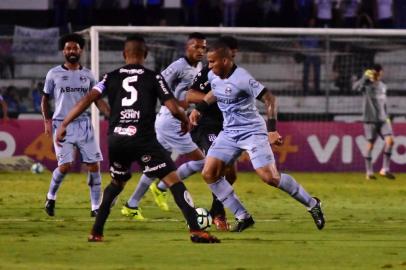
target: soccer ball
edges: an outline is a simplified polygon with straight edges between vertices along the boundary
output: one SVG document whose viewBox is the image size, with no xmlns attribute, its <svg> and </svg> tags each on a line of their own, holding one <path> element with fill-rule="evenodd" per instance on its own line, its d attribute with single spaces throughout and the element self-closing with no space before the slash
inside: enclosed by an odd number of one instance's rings
<svg viewBox="0 0 406 270">
<path fill-rule="evenodd" d="M 39 174 L 43 172 L 44 170 L 44 166 L 40 163 L 39 162 L 37 163 L 32 164 L 31 168 L 31 172 L 35 174 Z"/>
<path fill-rule="evenodd" d="M 206 229 L 211 226 L 212 222 L 212 218 L 208 210 L 204 208 L 196 208 L 195 210 L 197 214 L 197 222 L 199 226 L 202 230 Z"/>
</svg>

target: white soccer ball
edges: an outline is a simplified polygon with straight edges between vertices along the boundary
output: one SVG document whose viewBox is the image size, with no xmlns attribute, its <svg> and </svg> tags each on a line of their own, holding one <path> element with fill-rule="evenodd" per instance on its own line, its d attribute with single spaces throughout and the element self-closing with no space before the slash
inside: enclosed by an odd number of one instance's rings
<svg viewBox="0 0 406 270">
<path fill-rule="evenodd" d="M 208 210 L 204 208 L 196 208 L 195 210 L 197 214 L 197 222 L 199 226 L 202 230 L 206 229 L 211 226 L 212 222 L 212 218 Z"/>
<path fill-rule="evenodd" d="M 44 166 L 40 163 L 39 162 L 37 163 L 32 164 L 31 168 L 31 172 L 35 174 L 39 174 L 43 172 L 44 170 Z"/>
</svg>

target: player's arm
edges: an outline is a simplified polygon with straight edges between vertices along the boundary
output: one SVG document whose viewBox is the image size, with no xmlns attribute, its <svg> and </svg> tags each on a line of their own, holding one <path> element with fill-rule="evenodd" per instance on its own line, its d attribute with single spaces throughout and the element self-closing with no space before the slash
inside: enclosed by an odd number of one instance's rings
<svg viewBox="0 0 406 270">
<path fill-rule="evenodd" d="M 195 104 L 202 102 L 207 92 L 208 93 L 211 89 L 210 84 L 208 80 L 208 74 L 210 70 L 208 67 L 205 67 L 196 75 L 190 88 L 187 92 L 186 95 L 186 100 L 190 105 L 190 103 Z"/>
<path fill-rule="evenodd" d="M 174 117 L 181 121 L 181 130 L 180 134 L 183 135 L 187 133 L 190 129 L 189 120 L 186 115 L 182 107 L 179 106 L 178 101 L 174 98 L 172 98 L 165 101 L 164 100 L 164 104 L 168 109 Z"/>
<path fill-rule="evenodd" d="M 191 89 L 187 92 L 186 96 L 186 100 L 188 103 L 189 104 L 197 104 L 202 101 L 203 101 L 204 97 L 205 97 L 205 93 L 202 92 L 198 90 L 192 89 Z"/>
<path fill-rule="evenodd" d="M 261 93 L 259 97 L 259 99 L 263 102 L 264 102 L 267 115 L 267 120 L 268 134 L 269 140 L 271 144 L 281 145 L 283 143 L 282 138 L 278 132 L 276 128 L 277 114 L 277 106 L 276 97 L 272 94 L 270 90 L 264 88 Z"/>
<path fill-rule="evenodd" d="M 41 110 L 44 122 L 44 132 L 47 136 L 51 136 L 52 132 L 52 121 L 51 117 L 49 101 L 50 97 L 50 95 L 45 93 L 42 95 L 41 102 Z"/>
<path fill-rule="evenodd" d="M 109 106 L 103 99 L 99 99 L 95 101 L 95 104 L 99 110 L 105 117 L 109 118 L 110 116 L 110 111 L 111 111 Z"/>
<path fill-rule="evenodd" d="M 90 105 L 101 97 L 101 92 L 94 88 L 92 90 L 88 92 L 88 94 L 81 99 L 79 101 L 70 111 L 66 117 L 65 117 L 57 131 L 56 136 L 56 142 L 63 141 L 63 139 L 66 134 L 66 129 L 69 124 L 86 110 Z"/>
<path fill-rule="evenodd" d="M 196 126 L 201 117 L 201 115 L 205 113 L 209 108 L 209 106 L 215 102 L 216 102 L 216 98 L 213 93 L 214 92 L 210 91 L 204 96 L 203 100 L 196 105 L 195 110 L 194 108 L 189 116 L 189 119 L 192 125 Z"/>
</svg>

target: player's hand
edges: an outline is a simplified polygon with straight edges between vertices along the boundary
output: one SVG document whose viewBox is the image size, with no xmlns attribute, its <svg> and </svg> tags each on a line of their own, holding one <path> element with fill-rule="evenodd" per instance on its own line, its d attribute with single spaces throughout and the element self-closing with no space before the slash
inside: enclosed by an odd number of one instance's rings
<svg viewBox="0 0 406 270">
<path fill-rule="evenodd" d="M 275 145 L 281 145 L 283 144 L 283 140 L 281 135 L 276 131 L 272 132 L 268 132 L 268 137 L 270 144 Z"/>
<path fill-rule="evenodd" d="M 375 81 L 376 76 L 376 72 L 374 70 L 368 69 L 364 72 L 364 76 L 368 78 L 371 81 Z"/>
<path fill-rule="evenodd" d="M 65 127 L 61 125 L 57 130 L 56 133 L 55 141 L 56 145 L 59 145 L 57 146 L 62 147 L 62 144 L 60 144 L 66 140 L 64 139 L 66 135 L 66 127 Z"/>
<path fill-rule="evenodd" d="M 52 121 L 50 120 L 44 120 L 44 134 L 45 132 L 46 136 L 51 137 L 52 131 Z"/>
<path fill-rule="evenodd" d="M 200 121 L 201 116 L 200 112 L 198 110 L 194 109 L 193 109 L 189 116 L 190 123 L 194 126 L 197 126 L 198 124 L 199 119 Z"/>
</svg>

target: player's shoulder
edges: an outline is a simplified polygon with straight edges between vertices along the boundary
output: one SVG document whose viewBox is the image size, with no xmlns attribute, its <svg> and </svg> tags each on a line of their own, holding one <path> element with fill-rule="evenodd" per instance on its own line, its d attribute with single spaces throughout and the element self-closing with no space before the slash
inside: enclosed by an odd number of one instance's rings
<svg viewBox="0 0 406 270">
<path fill-rule="evenodd" d="M 63 65 L 58 65 L 56 66 L 55 66 L 51 68 L 48 70 L 48 74 L 58 73 L 59 72 L 63 72 L 67 71 L 66 67 L 65 69 Z"/>
</svg>

